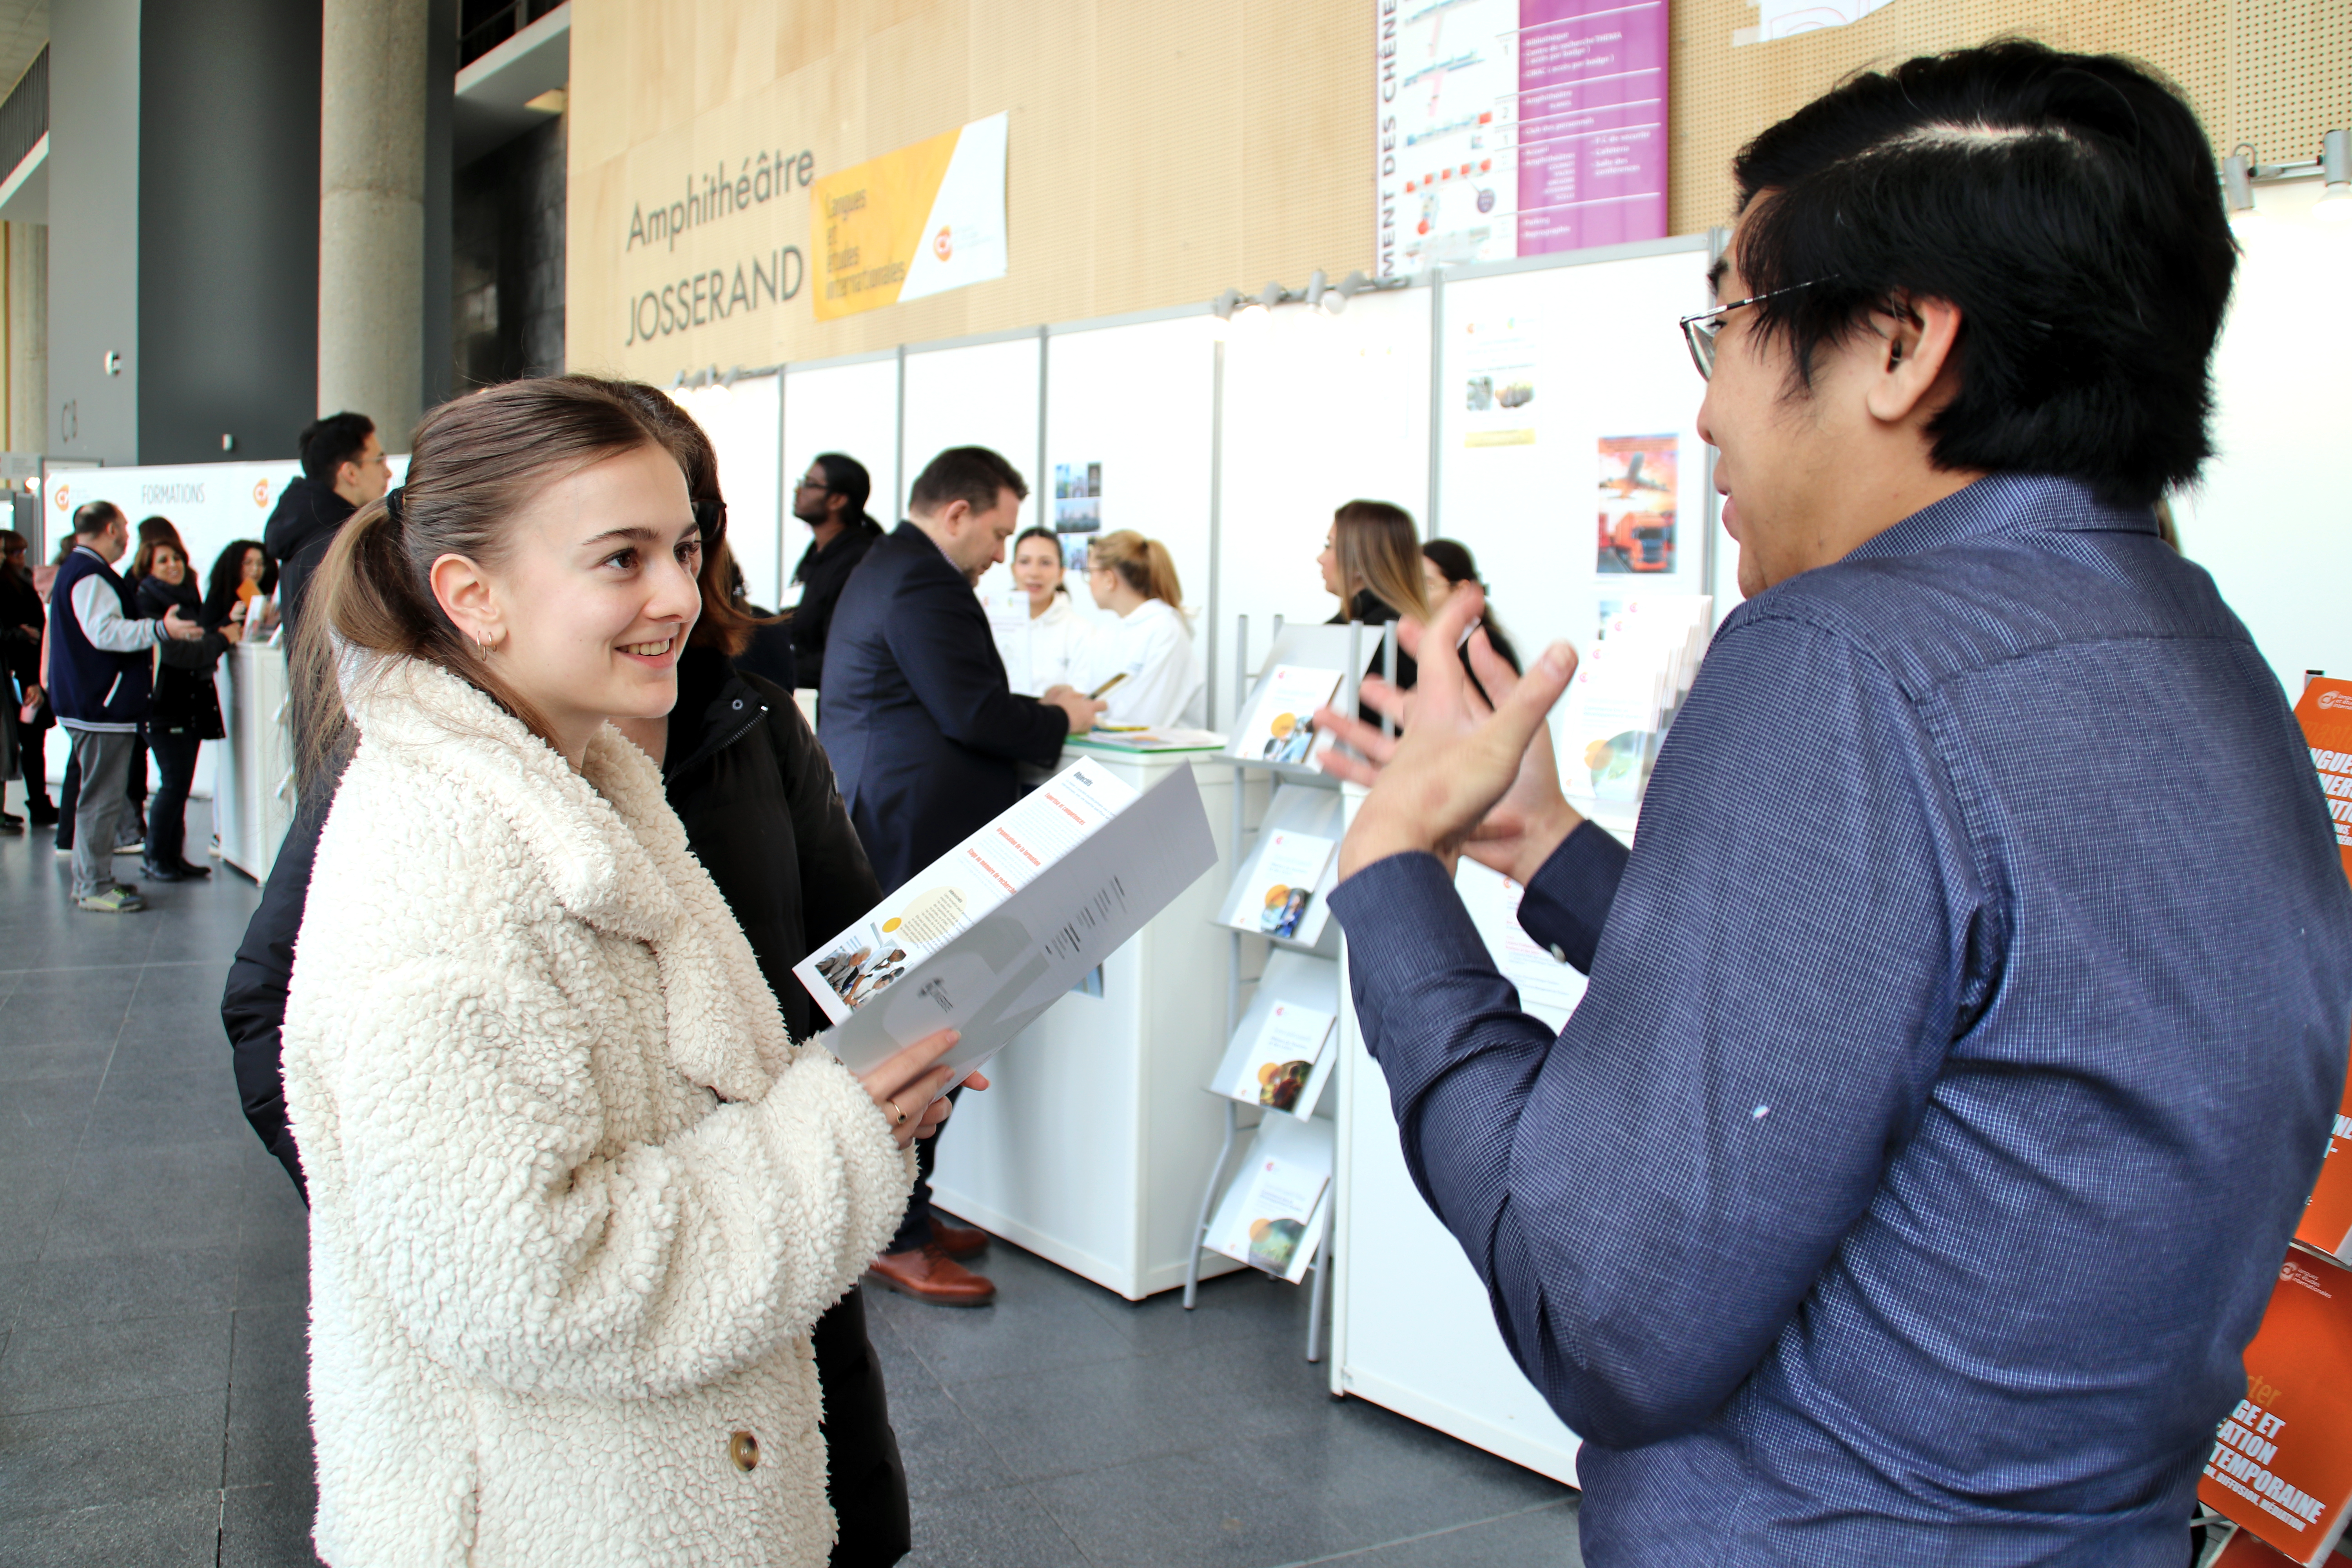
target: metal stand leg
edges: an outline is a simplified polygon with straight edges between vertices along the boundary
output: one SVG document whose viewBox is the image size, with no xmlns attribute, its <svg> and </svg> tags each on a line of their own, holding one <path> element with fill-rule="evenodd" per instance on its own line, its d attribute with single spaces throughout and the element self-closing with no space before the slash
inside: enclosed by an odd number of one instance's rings
<svg viewBox="0 0 2352 1568">
<path fill-rule="evenodd" d="M 1187 1260 L 1182 1306 L 1190 1311 L 1196 1304 L 1201 1257 L 1223 1173 L 1233 1151 L 1238 1132 L 1237 1106 L 1230 1100 L 1224 1102 L 1224 1133 L 1218 1158 L 1210 1171 L 1196 1219 L 1193 1244 Z"/>
<path fill-rule="evenodd" d="M 1314 1276 L 1310 1304 L 1310 1320 L 1307 1331 L 1306 1360 L 1310 1363 L 1318 1363 L 1322 1357 L 1322 1333 L 1328 1298 L 1331 1248 L 1331 1226 L 1327 1222 L 1324 1235 L 1318 1246 L 1318 1256 L 1311 1267 Z"/>
</svg>

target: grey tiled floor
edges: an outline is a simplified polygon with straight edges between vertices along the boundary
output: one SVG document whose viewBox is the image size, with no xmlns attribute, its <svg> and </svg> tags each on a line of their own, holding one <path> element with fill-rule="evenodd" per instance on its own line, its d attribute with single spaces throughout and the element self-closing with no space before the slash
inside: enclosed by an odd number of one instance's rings
<svg viewBox="0 0 2352 1568">
<path fill-rule="evenodd" d="M 88 916 L 71 909 L 47 830 L 0 840 L 0 1561 L 11 1564 L 307 1564 L 313 1480 L 304 1399 L 305 1215 L 288 1181 L 242 1122 L 216 1011 L 223 977 L 257 891 L 234 872 L 202 885 L 148 889 L 154 910 L 136 917 Z M 1209 1282 L 1192 1314 L 1171 1293 L 1134 1305 L 1001 1242 L 979 1263 L 1003 1290 L 995 1308 L 950 1312 L 877 1291 L 868 1300 L 914 1497 L 917 1568 L 1164 1568 L 1343 1562 L 1381 1568 L 1577 1565 L 1573 1492 L 1370 1405 L 1328 1397 L 1323 1369 L 1302 1361 L 1307 1292 L 1250 1274 Z M 190 805 L 190 845 L 204 844 L 210 824 L 203 802 Z"/>
</svg>

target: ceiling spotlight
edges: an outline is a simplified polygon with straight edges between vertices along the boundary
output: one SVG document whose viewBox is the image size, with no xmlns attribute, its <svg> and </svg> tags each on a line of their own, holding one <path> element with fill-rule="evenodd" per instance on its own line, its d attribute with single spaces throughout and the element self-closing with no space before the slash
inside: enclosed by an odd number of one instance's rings
<svg viewBox="0 0 2352 1568">
<path fill-rule="evenodd" d="M 2332 222 L 2352 221 L 2352 133 L 2343 130 L 2327 131 L 2323 139 L 2320 159 L 2325 188 L 2314 210 L 2315 216 Z"/>
<path fill-rule="evenodd" d="M 1360 270 L 1353 270 L 1339 283 L 1330 287 L 1318 301 L 1319 307 L 1327 314 L 1336 316 L 1343 312 L 1351 298 L 1365 288 L 1371 280 Z"/>
<path fill-rule="evenodd" d="M 682 369 L 675 374 L 669 385 L 672 390 L 681 389 L 685 386 L 687 379 L 687 373 Z"/>
<path fill-rule="evenodd" d="M 1327 272 L 1319 268 L 1312 272 L 1303 296 L 1304 301 L 1310 310 L 1320 310 L 1329 285 Z"/>
<path fill-rule="evenodd" d="M 1212 311 L 1221 320 L 1231 321 L 1236 310 L 1243 306 L 1246 298 L 1236 289 L 1229 287 L 1221 292 L 1211 303 Z"/>
<path fill-rule="evenodd" d="M 733 364 L 719 380 L 719 384 L 730 391 L 741 374 L 741 366 Z"/>
<path fill-rule="evenodd" d="M 2234 228 L 2259 216 L 2255 205 L 2252 181 L 2258 153 L 2250 144 L 2242 144 L 2223 162 L 2222 175 L 2228 219 Z"/>
<path fill-rule="evenodd" d="M 1287 290 L 1277 281 L 1269 281 L 1259 293 L 1255 303 L 1269 311 L 1291 298 Z"/>
</svg>

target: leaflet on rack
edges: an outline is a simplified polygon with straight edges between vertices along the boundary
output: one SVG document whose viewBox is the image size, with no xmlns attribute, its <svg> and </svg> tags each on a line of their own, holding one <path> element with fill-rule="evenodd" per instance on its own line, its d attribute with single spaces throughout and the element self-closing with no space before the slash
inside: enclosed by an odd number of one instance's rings
<svg viewBox="0 0 2352 1568">
<path fill-rule="evenodd" d="M 1267 1119 L 1252 1142 L 1248 1163 L 1227 1193 L 1207 1238 L 1211 1248 L 1295 1283 L 1310 1265 L 1326 1217 L 1325 1197 L 1332 1172 L 1333 1141 L 1328 1123 L 1299 1121 L 1287 1117 Z"/>
<path fill-rule="evenodd" d="M 945 1061 L 967 1069 L 985 1060 L 1214 864 L 1215 847 L 1190 766 L 1180 767 L 1140 796 L 1097 763 L 1082 760 L 1047 782 L 926 869 L 793 971 L 835 1026 L 824 1038 L 829 1049 L 857 1071 L 940 1028 L 953 1026 L 963 1037 Z"/>
<path fill-rule="evenodd" d="M 1264 836 L 1264 843 L 1253 859 L 1227 923 L 1276 938 L 1312 943 L 1322 924 L 1318 914 L 1309 926 L 1310 908 L 1317 905 L 1318 892 L 1338 844 L 1332 838 L 1281 829 L 1268 829 Z"/>
<path fill-rule="evenodd" d="M 1328 1071 L 1328 1058 L 1337 1017 L 1335 1013 L 1278 1000 L 1267 1006 L 1249 1047 L 1223 1090 L 1230 1098 L 1302 1116 L 1311 1114 L 1315 1100 L 1306 1092 L 1317 1078 Z"/>
<path fill-rule="evenodd" d="M 1276 667 L 1259 686 L 1246 721 L 1235 734 L 1230 754 L 1245 761 L 1306 764 L 1316 752 L 1329 744 L 1328 736 L 1318 736 L 1313 719 L 1316 710 L 1332 701 L 1345 678 L 1340 670 L 1285 665 Z"/>
</svg>

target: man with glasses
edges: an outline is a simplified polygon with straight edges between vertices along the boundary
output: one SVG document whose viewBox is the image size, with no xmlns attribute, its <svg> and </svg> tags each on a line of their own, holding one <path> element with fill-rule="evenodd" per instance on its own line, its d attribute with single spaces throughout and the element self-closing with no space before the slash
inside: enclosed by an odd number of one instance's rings
<svg viewBox="0 0 2352 1568">
<path fill-rule="evenodd" d="M 855 459 L 836 452 L 816 457 L 796 487 L 793 506 L 794 516 L 812 528 L 812 542 L 794 568 L 793 581 L 801 586 L 801 597 L 791 612 L 790 625 L 798 686 L 820 689 L 824 652 L 835 607 L 849 575 L 884 531 L 865 510 L 872 489 L 868 471 Z"/>
<path fill-rule="evenodd" d="M 1739 222 L 1713 278 L 1722 307 L 1685 321 L 1746 601 L 1725 619 L 1659 756 L 1631 852 L 1563 800 L 1543 721 L 1575 666 L 1559 644 L 1517 678 L 1475 636 L 1468 651 L 1490 713 L 1453 652 L 1478 602 L 1465 584 L 1416 637 L 1420 680 L 1392 742 L 1348 714 L 1318 717 L 1365 755 L 1326 764 L 1373 784 L 1344 843 L 1332 907 L 1350 937 L 1353 996 L 1421 1192 L 1466 1251 L 1513 1356 L 1584 1447 L 1581 1547 L 1596 1563 L 2172 1563 L 2186 1560 L 2195 1487 L 2324 1153 L 2352 1031 L 2352 906 L 2321 792 L 2276 679 L 2205 573 L 2161 543 L 2152 505 L 2210 454 L 2208 367 L 2235 265 L 2208 138 L 2176 92 L 2131 64 L 2013 43 L 1859 76 L 1749 142 L 1736 161 Z M 1564 1033 L 1521 1015 L 1448 881 L 1465 852 L 1523 882 L 1520 924 L 1591 982 Z"/>
</svg>

